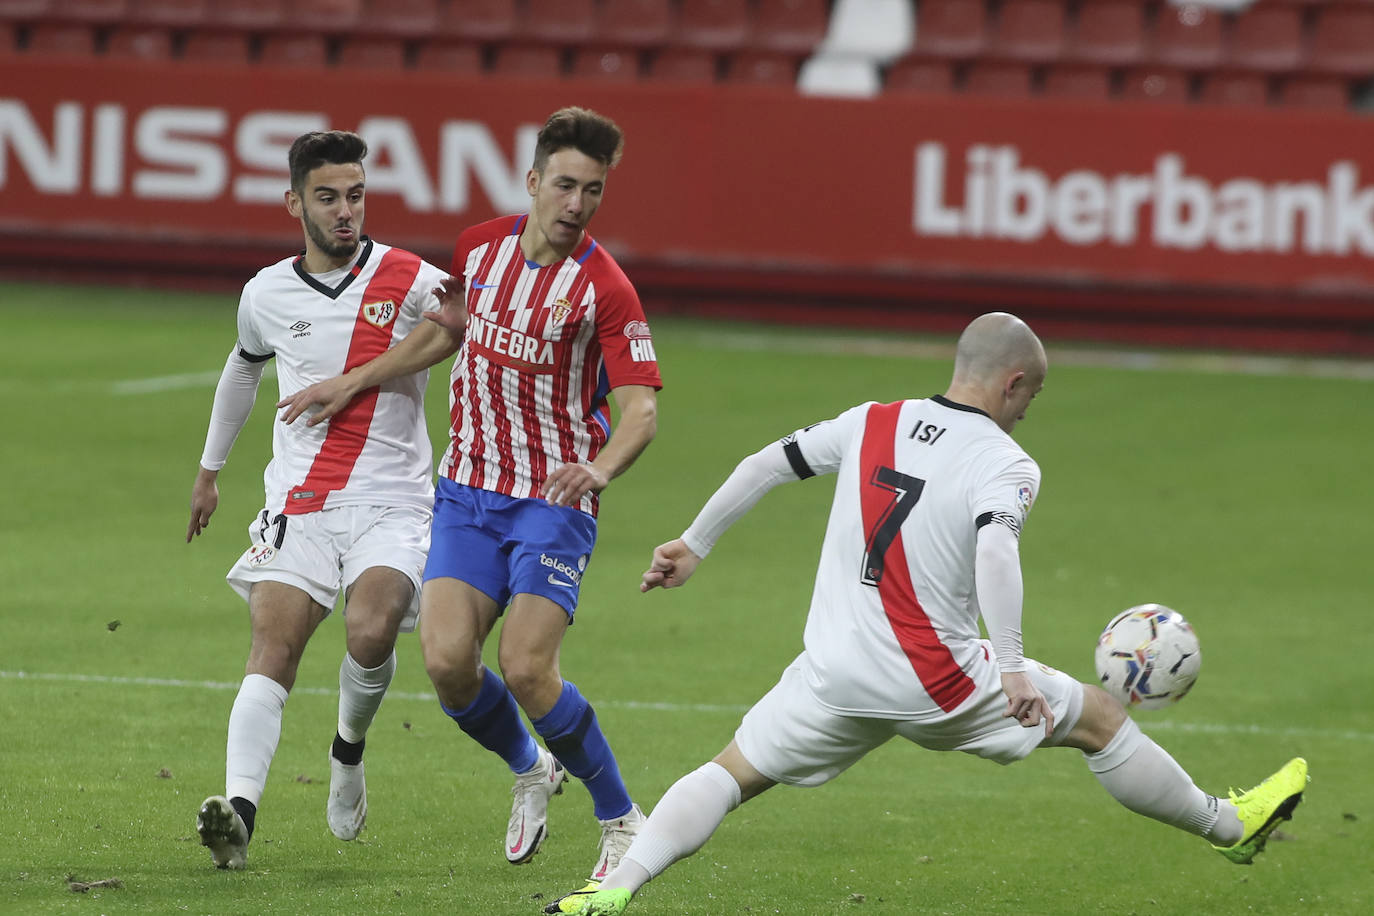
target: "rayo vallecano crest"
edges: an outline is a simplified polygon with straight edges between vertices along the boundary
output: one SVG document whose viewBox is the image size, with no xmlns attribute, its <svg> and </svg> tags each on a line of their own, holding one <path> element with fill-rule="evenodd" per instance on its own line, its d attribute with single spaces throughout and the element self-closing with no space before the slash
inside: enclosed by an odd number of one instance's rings
<svg viewBox="0 0 1374 916">
<path fill-rule="evenodd" d="M 393 301 L 388 300 L 378 302 L 364 303 L 362 307 L 362 314 L 365 320 L 379 328 L 388 326 L 396 317 L 397 309 Z"/>
</svg>

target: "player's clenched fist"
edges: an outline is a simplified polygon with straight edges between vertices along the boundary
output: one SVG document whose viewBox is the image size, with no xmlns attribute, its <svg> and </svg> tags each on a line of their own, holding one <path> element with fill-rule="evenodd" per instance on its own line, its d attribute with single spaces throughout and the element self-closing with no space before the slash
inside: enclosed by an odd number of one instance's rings
<svg viewBox="0 0 1374 916">
<path fill-rule="evenodd" d="M 646 592 L 656 587 L 670 588 L 682 585 L 692 574 L 702 559 L 689 549 L 682 539 L 676 539 L 655 548 L 650 568 L 643 573 L 640 590 Z"/>
</svg>

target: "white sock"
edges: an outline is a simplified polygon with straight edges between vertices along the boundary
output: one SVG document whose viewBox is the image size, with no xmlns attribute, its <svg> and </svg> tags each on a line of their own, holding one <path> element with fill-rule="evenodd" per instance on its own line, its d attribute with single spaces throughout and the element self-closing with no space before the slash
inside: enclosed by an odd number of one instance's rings
<svg viewBox="0 0 1374 916">
<path fill-rule="evenodd" d="M 1198 789 L 1189 776 L 1167 752 L 1142 733 L 1134 721 L 1128 718 L 1103 751 L 1084 755 L 1086 762 L 1104 788 L 1126 808 L 1224 846 L 1233 844 L 1240 839 L 1242 827 L 1229 801 L 1222 802 Z M 1228 814 L 1221 817 L 1223 807 Z"/>
<path fill-rule="evenodd" d="M 617 868 L 607 875 L 600 886 L 605 889 L 626 888 L 633 893 L 677 861 L 694 853 L 706 842 L 728 813 L 741 803 L 740 787 L 729 773 L 717 763 L 709 762 L 680 779 L 668 790 L 654 808 Z"/>
<path fill-rule="evenodd" d="M 231 710 L 228 726 L 226 762 L 226 797 L 243 797 L 257 807 L 264 791 L 269 767 L 280 740 L 283 708 L 288 695 L 287 689 L 265 675 L 249 674 L 244 678 Z"/>
<path fill-rule="evenodd" d="M 364 669 L 347 651 L 342 661 L 339 672 L 340 696 L 339 702 L 338 733 L 345 741 L 355 744 L 363 740 L 379 708 L 396 669 L 396 656 L 394 652 L 377 668 Z"/>
</svg>

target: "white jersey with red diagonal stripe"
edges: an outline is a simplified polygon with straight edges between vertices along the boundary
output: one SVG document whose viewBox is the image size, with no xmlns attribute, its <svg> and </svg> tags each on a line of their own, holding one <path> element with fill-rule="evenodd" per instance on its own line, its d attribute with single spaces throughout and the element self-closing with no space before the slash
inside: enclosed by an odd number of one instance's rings
<svg viewBox="0 0 1374 916">
<path fill-rule="evenodd" d="M 823 704 L 843 714 L 923 720 L 947 716 L 974 692 L 975 662 L 989 660 L 980 632 L 974 573 L 977 533 L 982 524 L 1001 523 L 1018 533 L 1039 489 L 1038 465 L 985 413 L 938 397 L 885 404 L 867 403 L 787 437 L 783 446 L 798 474 L 837 472 L 838 477 L 805 631 L 803 663 L 808 685 Z"/>
<path fill-rule="evenodd" d="M 251 360 L 276 359 L 280 395 L 285 397 L 313 383 L 334 377 L 385 352 L 420 323 L 422 311 L 439 308 L 431 291 L 447 274 L 415 255 L 365 238 L 354 264 L 323 275 L 306 274 L 301 257 L 285 259 L 260 271 L 244 288 L 237 316 L 240 354 Z M 303 422 L 273 424 L 273 457 L 264 474 L 267 504 L 290 516 L 343 505 L 413 506 L 432 509 L 432 454 L 422 409 L 427 372 L 419 372 L 364 391 L 329 421 L 310 428 Z"/>
<path fill-rule="evenodd" d="M 592 461 L 606 441 L 610 431 L 607 397 L 610 390 L 625 385 L 662 387 L 650 332 L 636 291 L 609 254 L 588 235 L 567 258 L 545 267 L 526 260 L 518 242 L 526 217 L 502 217 L 467 229 L 458 240 L 450 273 L 466 282 L 469 324 L 451 373 L 451 441 L 438 472 L 461 484 L 522 498 L 540 496 L 544 479 L 561 464 Z M 598 504 L 595 495 L 587 495 L 578 508 L 595 516 Z"/>
</svg>

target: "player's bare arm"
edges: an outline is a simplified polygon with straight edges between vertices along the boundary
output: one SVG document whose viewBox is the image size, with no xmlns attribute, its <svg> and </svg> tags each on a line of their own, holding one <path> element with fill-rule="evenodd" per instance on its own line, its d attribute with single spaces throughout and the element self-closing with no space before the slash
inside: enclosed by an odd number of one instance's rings
<svg viewBox="0 0 1374 916">
<path fill-rule="evenodd" d="M 451 356 L 461 345 L 461 333 L 456 337 L 450 328 L 456 319 L 451 310 L 448 317 L 421 324 L 409 333 L 399 344 L 365 364 L 344 374 L 309 386 L 279 401 L 276 406 L 285 411 L 280 417 L 281 421 L 290 424 L 312 409 L 317 408 L 306 422 L 310 427 L 329 419 L 345 407 L 359 392 L 392 379 L 426 369 Z M 446 289 L 444 293 L 451 298 L 454 294 Z M 466 312 L 462 309 L 464 325 Z M 434 313 L 425 312 L 425 318 Z"/>
<path fill-rule="evenodd" d="M 647 592 L 657 587 L 670 588 L 681 586 L 690 578 L 702 559 L 689 548 L 680 537 L 655 548 L 650 568 L 643 573 L 640 588 L 641 592 Z"/>
<path fill-rule="evenodd" d="M 545 481 L 543 489 L 545 499 L 551 504 L 563 506 L 575 505 L 588 493 L 599 493 L 616 477 L 628 469 L 653 439 L 656 432 L 656 392 L 651 386 L 627 385 L 612 389 L 611 394 L 619 414 L 619 420 L 606 444 L 591 463 L 564 464 L 553 471 Z"/>
<path fill-rule="evenodd" d="M 219 496 L 217 486 L 218 471 L 213 471 L 200 467 L 193 484 L 190 505 L 190 517 L 185 542 L 190 543 L 194 536 L 201 534 L 208 525 L 211 516 L 217 508 Z"/>
</svg>

